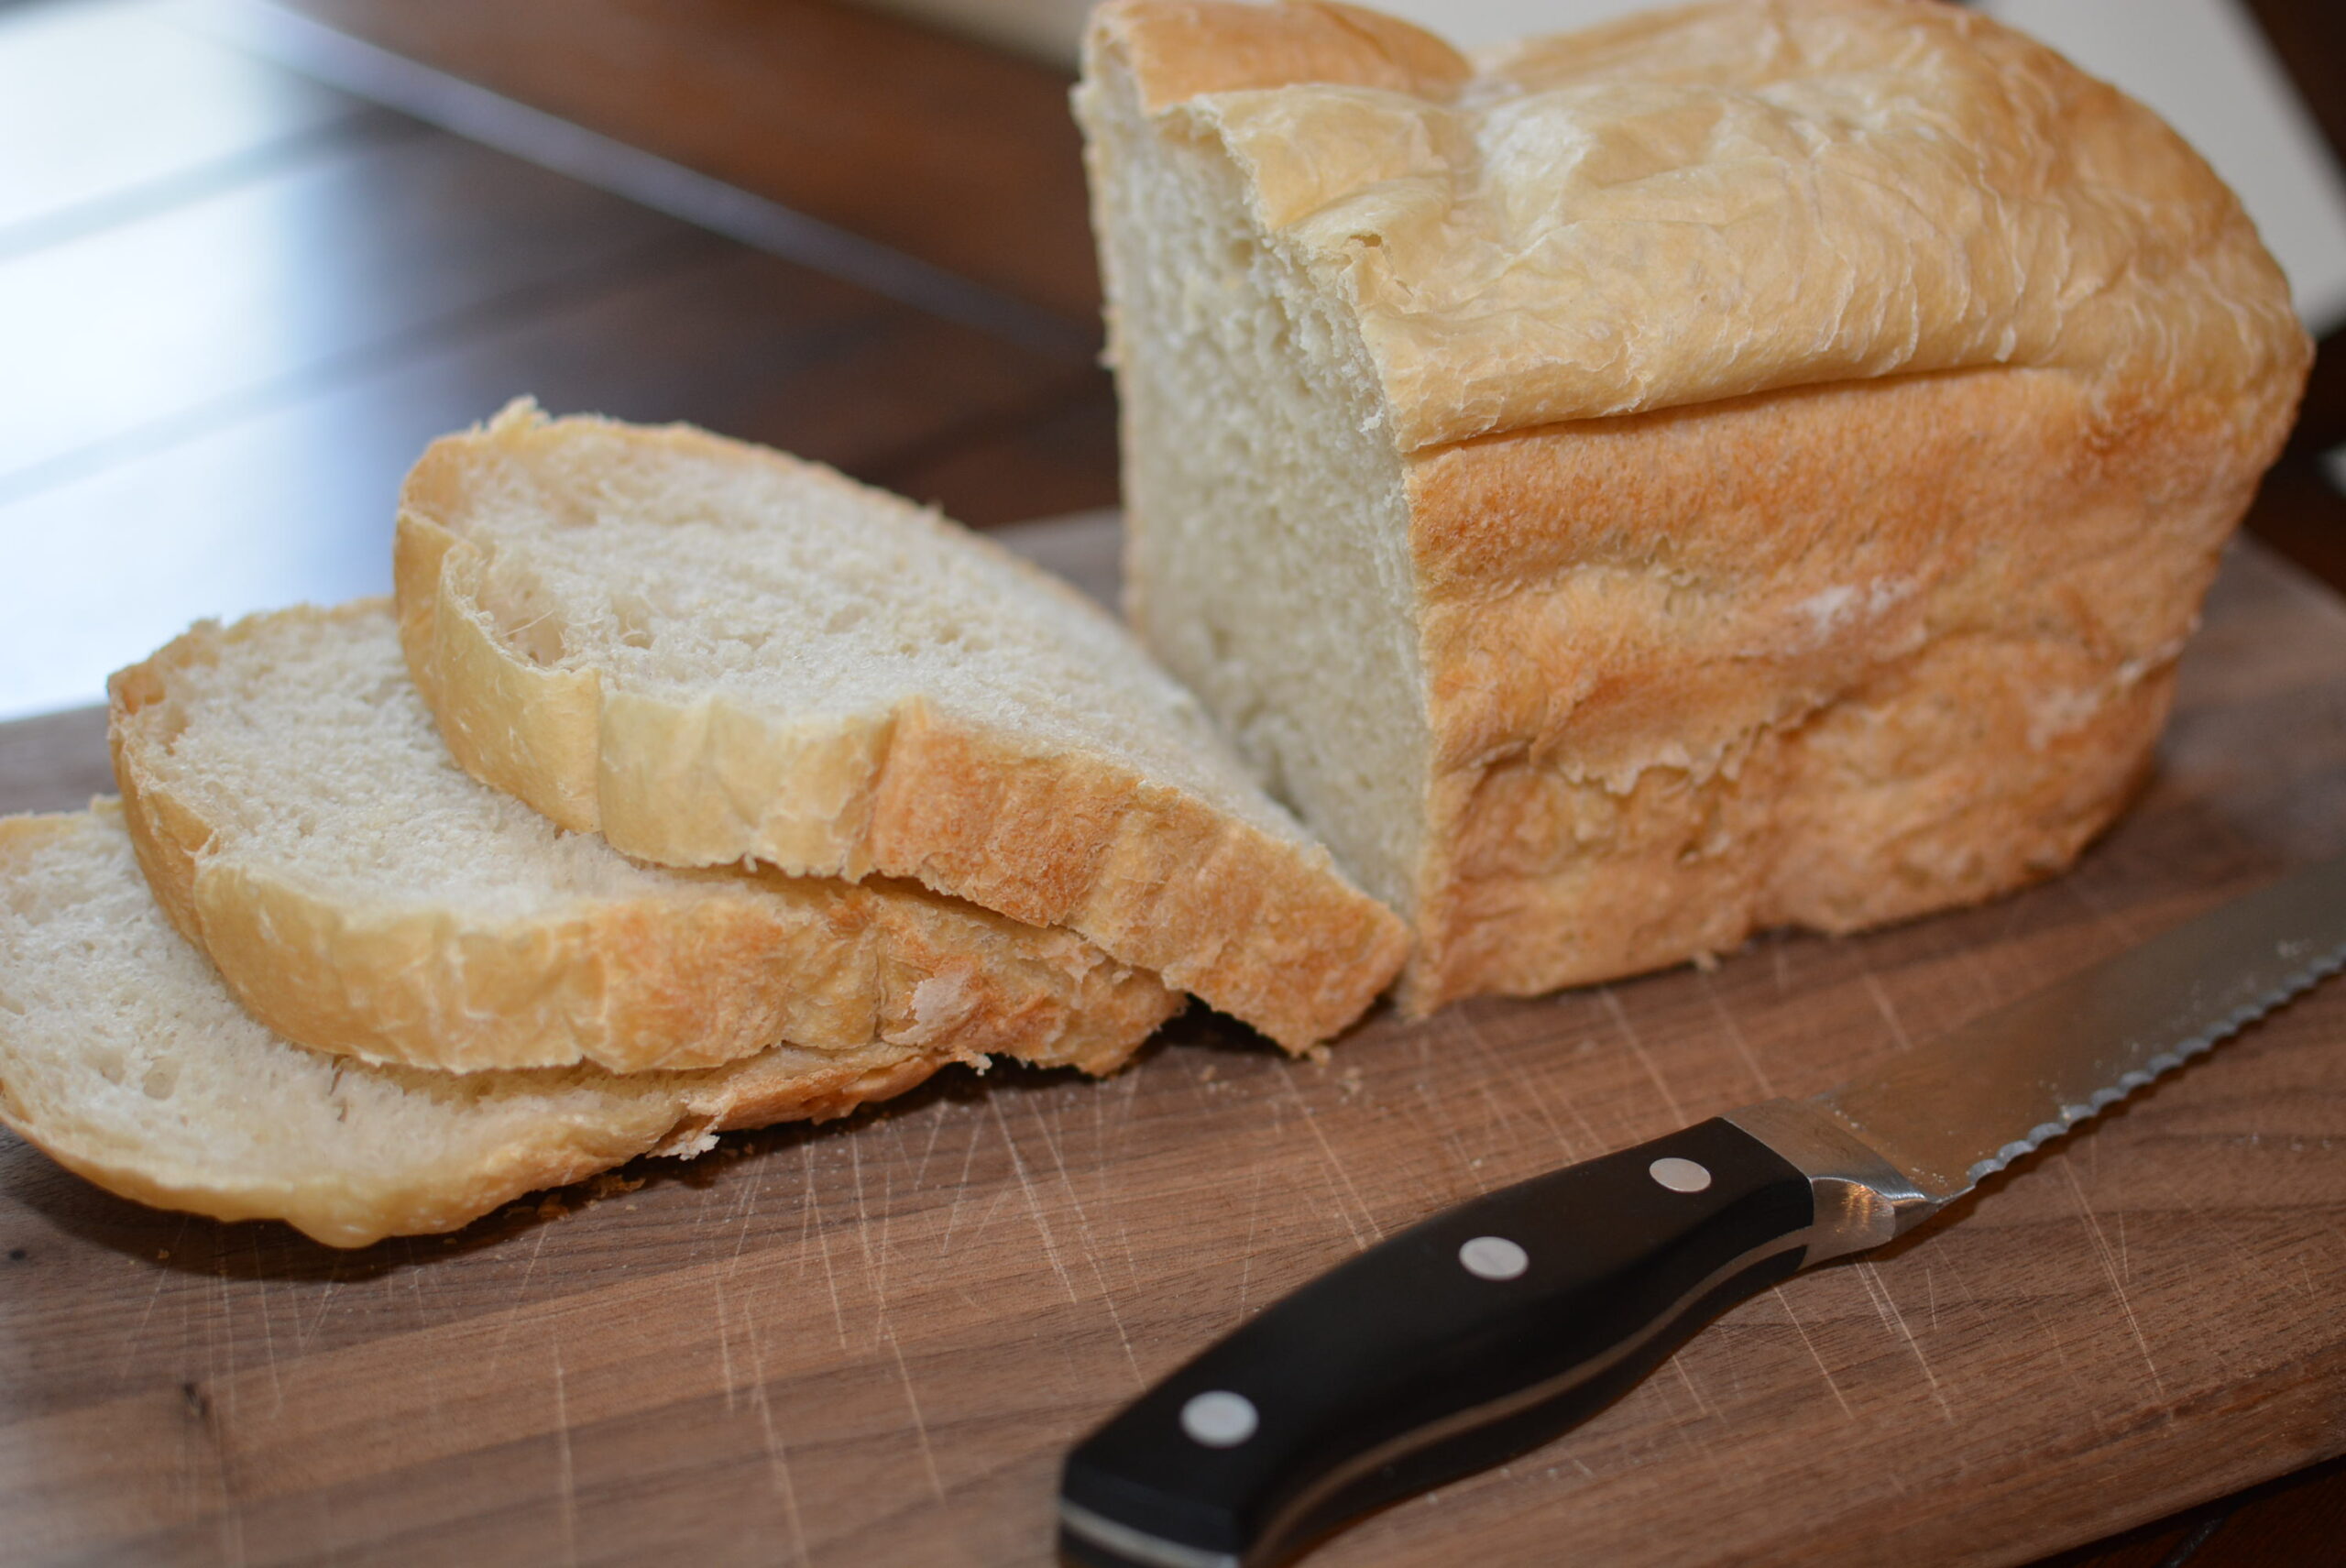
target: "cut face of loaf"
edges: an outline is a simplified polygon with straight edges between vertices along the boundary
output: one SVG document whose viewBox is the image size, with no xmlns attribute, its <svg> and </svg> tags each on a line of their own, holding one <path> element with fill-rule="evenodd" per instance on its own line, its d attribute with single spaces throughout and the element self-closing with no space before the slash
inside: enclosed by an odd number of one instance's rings
<svg viewBox="0 0 2346 1568">
<path fill-rule="evenodd" d="M 819 1054 L 785 1046 L 713 1069 L 614 1075 L 591 1067 L 454 1075 L 319 1055 L 284 1042 L 243 1013 L 205 960 L 173 931 L 145 887 L 117 808 L 104 802 L 87 813 L 0 819 L 0 1120 L 69 1168 L 123 1197 L 226 1220 L 280 1218 L 330 1246 L 361 1246 L 388 1235 L 451 1231 L 518 1195 L 576 1180 L 647 1153 L 691 1156 L 709 1146 L 719 1130 L 834 1116 L 917 1085 L 943 1062 L 917 1047 L 874 1041 L 859 1050 Z"/>
<path fill-rule="evenodd" d="M 1957 8 L 1895 0 L 1789 0 L 1688 7 L 1467 58 L 1407 25 L 1343 5 L 1113 0 L 1094 11 L 1080 93 L 1123 413 L 1129 610 L 1146 642 L 1202 698 L 1260 775 L 1417 934 L 1403 1005 L 1599 981 L 1723 948 L 1780 923 L 1844 930 L 1986 896 L 2058 869 L 2113 816 L 2148 763 L 2181 649 L 2223 543 L 2284 437 L 2308 356 L 2283 281 L 2228 191 L 2150 114 L 2019 36 Z"/>
<path fill-rule="evenodd" d="M 207 622 L 113 679 L 112 741 L 133 842 L 162 906 L 258 1019 L 299 1044 L 369 1059 L 455 1070 L 594 1063 L 616 1072 L 714 1066 L 786 1042 L 804 1053 L 861 1053 L 882 1045 L 965 1061 L 994 1053 L 1103 1072 L 1121 1063 L 1183 999 L 1067 931 L 1038 929 L 911 885 L 638 866 L 593 836 L 567 832 L 455 766 L 407 675 L 389 604 L 258 615 L 225 630 Z"/>
<path fill-rule="evenodd" d="M 435 442 L 403 490 L 397 552 L 400 630 L 416 682 L 463 766 L 576 831 L 597 831 L 628 855 L 679 867 L 756 860 L 798 875 L 904 877 L 1034 925 L 1064 927 L 1300 1050 L 1334 1034 L 1365 1008 L 1399 966 L 1407 938 L 1393 915 L 1348 883 L 1321 848 L 1257 787 L 1185 691 L 1081 595 L 969 532 L 818 466 L 682 427 L 649 431 L 586 418 L 554 421 L 518 404 L 485 429 Z"/>
</svg>

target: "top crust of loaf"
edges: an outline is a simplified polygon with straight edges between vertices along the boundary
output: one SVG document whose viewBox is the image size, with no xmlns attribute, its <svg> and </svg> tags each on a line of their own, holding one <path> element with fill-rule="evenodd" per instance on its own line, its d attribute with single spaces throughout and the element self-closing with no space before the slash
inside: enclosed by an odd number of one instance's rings
<svg viewBox="0 0 2346 1568">
<path fill-rule="evenodd" d="M 1158 4 L 1127 7 L 1109 25 L 1131 52 L 1146 106 L 1151 112 L 1211 93 L 1276 88 L 1309 82 L 1342 82 L 1447 101 L 1472 77 L 1473 66 L 1446 42 L 1406 22 L 1364 8 L 1313 0 L 1275 6 L 1245 5 L 1250 16 L 1233 20 L 1229 0 L 1161 0 Z"/>
<path fill-rule="evenodd" d="M 1398 917 L 1345 881 L 1329 855 L 1255 788 L 1185 693 L 1088 600 L 983 539 L 817 466 L 681 426 L 650 431 L 592 419 L 551 420 L 521 403 L 487 427 L 434 443 L 403 489 L 395 557 L 401 632 L 411 671 L 460 763 L 575 831 L 599 831 L 619 850 L 666 865 L 715 865 L 751 858 L 798 875 L 902 876 L 1034 925 L 1064 927 L 1300 1050 L 1342 1030 L 1387 986 L 1409 941 Z M 937 696 L 883 649 L 850 673 L 868 688 L 776 700 L 777 669 L 827 638 L 814 589 L 784 575 L 749 628 L 724 625 L 704 602 L 668 613 L 678 632 L 774 651 L 717 656 L 690 679 L 654 675 L 585 630 L 638 587 L 581 570 L 605 512 L 718 548 L 781 560 L 785 529 L 760 543 L 760 499 L 839 511 L 910 569 L 940 562 L 992 619 L 962 656 L 988 661 L 987 639 L 1030 622 L 1074 681 L 1122 703 L 1131 742 L 1088 743 L 1072 687 L 1060 707 L 1004 689 L 998 702 Z M 711 488 L 674 517 L 646 524 L 626 497 L 669 476 Z M 515 536 L 516 511 L 554 519 L 557 544 Z M 883 598 L 869 608 L 879 624 L 915 611 Z"/>
<path fill-rule="evenodd" d="M 1168 132 L 1219 143 L 1247 181 L 1256 223 L 1358 323 L 1402 452 L 1561 422 L 1646 411 L 1806 384 L 2000 365 L 2067 369 L 2154 401 L 2183 385 L 2218 400 L 2265 398 L 2272 384 L 2294 385 L 2308 350 L 2283 278 L 2230 192 L 2185 143 L 2147 110 L 2018 33 L 1936 0 L 1744 0 L 1665 11 L 1464 57 L 1398 24 L 1329 5 L 1260 6 L 1226 0 L 1112 0 L 1095 12 L 1087 43 L 1087 78 L 1125 77 Z"/>
</svg>

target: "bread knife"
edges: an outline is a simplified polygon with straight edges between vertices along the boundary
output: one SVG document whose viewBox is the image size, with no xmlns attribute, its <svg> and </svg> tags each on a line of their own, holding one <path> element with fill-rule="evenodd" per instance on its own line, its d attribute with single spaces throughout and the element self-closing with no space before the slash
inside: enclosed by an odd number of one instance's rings
<svg viewBox="0 0 2346 1568">
<path fill-rule="evenodd" d="M 1067 1458 L 1059 1497 L 1060 1553 L 1084 1568 L 1267 1568 L 1372 1509 L 1505 1461 L 1553 1438 L 1610 1402 L 1732 1305 L 1825 1261 L 1882 1245 L 1970 1191 L 1983 1179 L 2346 966 L 2346 856 L 2312 866 L 1806 1100 L 1775 1099 L 1469 1201 L 1373 1247 L 1273 1305 L 1163 1380 L 1085 1440 Z"/>
</svg>

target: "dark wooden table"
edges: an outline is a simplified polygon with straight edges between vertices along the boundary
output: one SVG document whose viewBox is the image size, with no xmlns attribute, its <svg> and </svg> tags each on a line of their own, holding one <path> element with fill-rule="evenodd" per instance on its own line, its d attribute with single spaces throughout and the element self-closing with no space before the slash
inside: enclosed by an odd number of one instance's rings
<svg viewBox="0 0 2346 1568">
<path fill-rule="evenodd" d="M 391 487 L 422 441 L 531 389 L 552 407 L 694 421 L 821 457 L 986 525 L 1113 500 L 1113 394 L 1091 361 L 1097 302 L 1062 77 L 901 23 L 804 0 L 306 0 L 306 10 L 341 28 L 722 180 L 771 203 L 730 223 L 762 250 L 443 130 L 377 100 L 433 105 L 382 59 L 285 29 L 229 27 L 236 48 L 56 0 L 42 12 L 55 59 L 100 46 L 138 68 L 81 75 L 35 64 L 13 77 L 0 30 L 0 134 L 49 135 L 60 150 L 52 182 L 0 190 L 0 329 L 16 347 L 0 379 L 0 535 L 16 569 L 0 580 L 0 652 L 17 661 L 86 642 L 96 668 L 141 653 L 192 614 L 380 589 Z M 542 1228 L 509 1215 L 457 1246 L 470 1271 L 299 1261 L 258 1227 L 206 1234 L 169 1269 L 139 1263 L 140 1222 L 117 1216 L 67 1241 L 152 1278 L 152 1306 L 196 1287 L 247 1299 L 265 1337 L 350 1332 L 345 1314 L 400 1311 L 382 1279 L 413 1294 L 417 1323 L 443 1321 L 424 1292 L 464 1277 L 526 1301 L 540 1254 L 583 1255 L 600 1279 L 638 1263 L 598 1252 L 587 1221 Z M 2346 1479 L 2321 1466 L 2063 1557 L 2077 1565 L 2333 1561 L 2346 1527 Z M 2303 432 L 2268 486 L 2252 526 L 2291 557 L 2346 587 L 2346 513 L 2318 457 L 2346 436 L 2345 355 L 2324 353 Z M 89 718 L 71 714 L 10 731 L 0 747 L 0 802 L 64 805 L 104 782 Z M 2262 0 L 2257 7 L 2308 82 L 2346 80 L 2334 10 Z M 216 1365 L 181 1380 L 192 1468 L 148 1486 L 236 1487 L 217 1431 Z M 113 1555 L 269 1560 L 262 1536 L 230 1541 L 217 1509 L 198 1532 L 121 1536 Z M 785 220 L 801 213 L 933 268 L 877 276 Z M 75 1398 L 52 1381 L 17 1387 L 6 1408 L 23 1439 Z M 18 1294 L 11 1309 L 20 1347 L 74 1312 L 70 1294 Z M 577 171 L 662 202 L 660 181 L 591 156 Z M 532 122 L 473 104 L 481 135 L 527 144 Z M 872 1406 L 861 1441 L 883 1451 L 903 1420 Z M 853 1359 L 841 1362 L 836 1409 L 864 1410 Z M 377 1498 L 384 1535 L 428 1497 Z M 266 58 L 270 50 L 374 95 L 325 86 Z M 757 1404 L 760 1383 L 726 1383 L 729 1419 Z M 853 1140 L 810 1144 L 806 1158 L 852 1158 Z M 735 1180 L 729 1200 L 759 1204 L 770 1182 Z M 705 192 L 676 188 L 676 210 L 707 214 Z M 2337 132 L 2341 101 L 2318 90 L 2314 105 Z M 891 1245 L 850 1227 L 825 1245 Z M 10 1490 L 38 1482 L 18 1445 Z M 271 1294 L 311 1316 L 274 1322 Z M 563 1438 L 557 1457 L 569 1475 L 584 1455 Z M 47 1212 L 61 1190 L 30 1176 Z M 956 1105 L 915 1113 L 1019 1114 Z"/>
</svg>

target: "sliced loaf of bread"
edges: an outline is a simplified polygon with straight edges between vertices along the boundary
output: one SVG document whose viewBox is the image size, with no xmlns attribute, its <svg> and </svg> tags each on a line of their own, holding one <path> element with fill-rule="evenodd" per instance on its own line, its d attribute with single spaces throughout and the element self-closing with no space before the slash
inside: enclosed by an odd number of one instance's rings
<svg viewBox="0 0 2346 1568">
<path fill-rule="evenodd" d="M 641 429 L 593 419 L 549 420 L 524 402 L 479 429 L 434 443 L 402 492 L 396 561 L 401 630 L 412 674 L 465 767 L 575 831 L 599 831 L 619 850 L 663 864 L 704 867 L 751 858 L 799 875 L 906 877 L 1034 925 L 1068 927 L 1299 1050 L 1341 1031 L 1382 991 L 1404 958 L 1408 938 L 1396 916 L 1345 880 L 1325 850 L 1259 789 L 1185 689 L 1153 663 L 1119 623 L 1069 587 L 958 525 L 817 466 L 684 427 Z"/>
<path fill-rule="evenodd" d="M 2230 191 L 2151 113 L 1972 7 L 1890 0 L 1742 0 L 1672 7 L 1464 55 L 1407 23 L 1343 4 L 1109 0 L 1092 10 L 1080 92 L 1124 427 L 1127 610 L 1151 651 L 1195 691 L 1263 778 L 1416 933 L 1402 1007 L 1602 981 L 1727 949 L 1770 926 L 1849 930 L 1988 897 L 2060 869 L 2122 808 L 2151 762 L 2182 650 L 2224 543 L 2286 438 L 2310 356 L 2287 285 Z"/>
<path fill-rule="evenodd" d="M 617 1075 L 589 1067 L 456 1074 L 361 1063 L 291 1046 L 246 1015 L 203 958 L 173 931 L 143 883 L 118 807 L 104 801 L 88 812 L 0 819 L 0 1120 L 66 1167 L 121 1196 L 225 1220 L 280 1218 L 331 1246 L 360 1246 L 388 1235 L 450 1231 L 520 1194 L 576 1180 L 642 1154 L 698 1154 L 724 1129 L 835 1116 L 919 1084 L 946 1059 L 919 1047 L 873 1040 L 860 1049 L 820 1053 L 783 1046 L 717 1069 Z"/>
<path fill-rule="evenodd" d="M 236 997 L 268 1027 L 301 1045 L 372 1060 L 460 1071 L 592 1063 L 617 1072 L 717 1066 L 786 1040 L 799 1054 L 857 1057 L 878 1047 L 949 1060 L 994 1054 L 1102 1072 L 1121 1063 L 1184 999 L 1069 931 L 1034 927 L 904 882 L 850 883 L 735 870 L 684 871 L 634 864 L 595 836 L 567 832 L 455 765 L 407 675 L 388 603 L 259 615 L 225 629 L 206 622 L 114 679 L 112 740 L 130 835 L 153 891 L 179 930 L 211 956 Z"/>
</svg>

